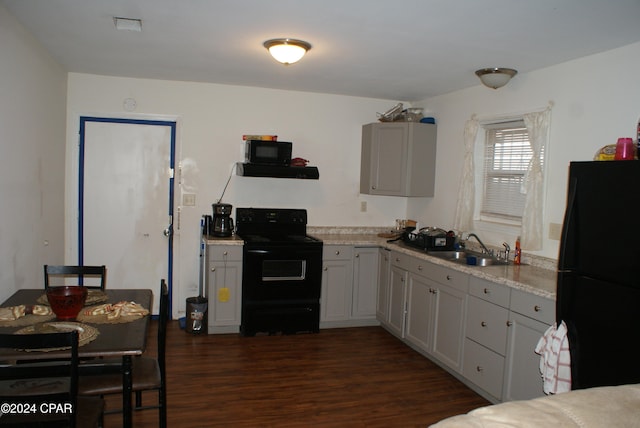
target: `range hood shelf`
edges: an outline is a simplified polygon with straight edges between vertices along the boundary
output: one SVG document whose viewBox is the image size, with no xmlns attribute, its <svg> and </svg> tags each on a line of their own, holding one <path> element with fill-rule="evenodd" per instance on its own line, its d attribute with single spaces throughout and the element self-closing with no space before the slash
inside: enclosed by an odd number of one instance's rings
<svg viewBox="0 0 640 428">
<path fill-rule="evenodd" d="M 318 168 L 313 166 L 303 167 L 290 166 L 268 165 L 245 163 L 238 162 L 236 167 L 237 175 L 241 176 L 252 177 L 290 178 L 301 179 L 319 179 L 319 173 Z"/>
</svg>

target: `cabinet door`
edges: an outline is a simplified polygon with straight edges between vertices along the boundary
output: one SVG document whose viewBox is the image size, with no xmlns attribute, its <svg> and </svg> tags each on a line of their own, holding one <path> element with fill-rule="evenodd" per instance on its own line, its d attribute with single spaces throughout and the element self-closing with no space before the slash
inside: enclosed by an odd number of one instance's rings
<svg viewBox="0 0 640 428">
<path fill-rule="evenodd" d="M 509 333 L 507 343 L 507 356 L 505 369 L 503 401 L 522 400 L 543 396 L 543 384 L 539 368 L 540 356 L 534 352 L 537 342 L 549 326 L 543 323 L 510 311 L 509 318 Z"/>
<path fill-rule="evenodd" d="M 375 318 L 376 314 L 376 304 L 378 281 L 378 247 L 355 247 L 354 264 L 354 273 L 352 303 L 352 318 L 357 319 L 368 319 Z"/>
<path fill-rule="evenodd" d="M 431 342 L 434 304 L 435 288 L 427 279 L 409 272 L 408 278 L 407 299 L 407 315 L 406 336 L 407 340 L 426 352 L 431 352 Z"/>
<path fill-rule="evenodd" d="M 458 372 L 461 372 L 464 334 L 466 294 L 454 288 L 441 285 L 434 291 L 435 297 L 435 310 L 434 314 L 432 347 L 434 356 L 443 363 Z"/>
<path fill-rule="evenodd" d="M 408 128 L 406 123 L 391 123 L 379 124 L 368 124 L 363 127 L 362 151 L 362 158 L 361 193 L 384 195 L 391 195 L 402 196 L 405 192 L 407 167 L 408 139 Z"/>
<path fill-rule="evenodd" d="M 406 303 L 406 293 L 407 271 L 401 269 L 391 264 L 390 273 L 389 313 L 388 324 L 389 330 L 398 337 L 403 338 L 405 337 Z"/>
<path fill-rule="evenodd" d="M 242 265 L 242 261 L 210 261 L 207 281 L 208 301 L 209 310 L 208 319 L 210 333 L 217 332 L 218 327 L 239 327 L 241 319 L 241 287 Z M 234 331 L 233 329 L 228 332 Z"/>
<path fill-rule="evenodd" d="M 389 310 L 389 291 L 390 269 L 390 250 L 383 248 L 379 248 L 378 275 L 378 288 L 377 293 L 376 316 L 381 323 L 387 323 Z"/>
<path fill-rule="evenodd" d="M 352 283 L 353 279 L 352 260 L 329 260 L 323 262 L 323 268 L 321 298 L 321 321 L 338 321 L 349 320 L 351 313 L 351 305 Z"/>
</svg>

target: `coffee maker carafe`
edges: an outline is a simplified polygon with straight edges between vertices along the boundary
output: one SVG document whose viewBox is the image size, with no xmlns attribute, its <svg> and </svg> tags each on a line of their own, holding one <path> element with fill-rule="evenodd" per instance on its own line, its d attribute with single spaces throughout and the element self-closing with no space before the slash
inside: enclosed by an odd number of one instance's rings
<svg viewBox="0 0 640 428">
<path fill-rule="evenodd" d="M 232 235 L 233 231 L 233 221 L 230 216 L 232 212 L 232 205 L 223 203 L 216 203 L 212 204 L 213 212 L 213 225 L 212 232 L 213 236 L 220 237 L 228 237 Z"/>
</svg>

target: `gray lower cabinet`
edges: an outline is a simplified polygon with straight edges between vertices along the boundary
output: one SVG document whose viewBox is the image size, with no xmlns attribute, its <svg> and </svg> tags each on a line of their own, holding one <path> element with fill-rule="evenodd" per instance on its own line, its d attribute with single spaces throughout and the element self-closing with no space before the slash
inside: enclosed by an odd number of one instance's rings
<svg viewBox="0 0 640 428">
<path fill-rule="evenodd" d="M 206 294 L 208 299 L 208 333 L 238 333 L 241 321 L 242 263 L 242 255 L 243 247 L 238 245 L 208 245 L 207 252 Z"/>
<path fill-rule="evenodd" d="M 379 322 L 384 325 L 388 324 L 389 304 L 389 289 L 391 258 L 391 250 L 384 248 L 380 248 L 378 251 L 378 284 L 376 308 L 376 317 Z"/>
<path fill-rule="evenodd" d="M 433 358 L 454 371 L 460 372 L 462 366 L 465 311 L 468 282 L 468 275 L 454 270 L 442 267 L 416 257 L 412 257 L 401 253 L 391 252 L 391 260 L 388 298 L 389 302 L 388 321 L 385 326 L 391 333 L 404 340 L 415 349 Z"/>
<path fill-rule="evenodd" d="M 353 271 L 353 247 L 350 245 L 323 245 L 323 263 L 321 297 L 321 311 L 320 319 L 321 323 L 349 320 L 351 315 Z"/>
<path fill-rule="evenodd" d="M 400 264 L 408 257 L 402 254 L 392 252 L 392 256 L 390 268 L 388 297 L 389 301 L 389 307 L 386 325 L 389 331 L 396 336 L 402 339 L 405 337 L 405 328 L 407 307 L 406 293 L 407 289 L 408 271 Z"/>
<path fill-rule="evenodd" d="M 351 317 L 358 320 L 375 320 L 377 305 L 378 274 L 379 252 L 378 247 L 354 247 L 354 270 Z"/>
<path fill-rule="evenodd" d="M 480 278 L 471 278 L 467 311 L 467 319 L 463 371 L 463 377 L 476 386 L 485 397 L 494 402 L 528 399 L 544 395 L 539 367 L 540 356 L 533 352 L 538 340 L 553 321 L 555 308 L 554 301 Z"/>
<path fill-rule="evenodd" d="M 509 329 L 507 343 L 506 361 L 502 401 L 523 400 L 538 397 L 544 395 L 541 374 L 539 370 L 540 356 L 534 352 L 537 342 L 544 333 L 555 321 L 555 301 L 518 290 L 512 290 L 511 301 L 511 310 L 509 316 Z"/>
<path fill-rule="evenodd" d="M 411 261 L 408 277 L 406 341 L 430 355 L 449 368 L 456 372 L 461 372 L 463 353 L 463 341 L 465 322 L 465 312 L 468 284 L 468 275 L 416 258 Z"/>
<path fill-rule="evenodd" d="M 354 247 L 350 245 L 324 245 L 323 250 L 323 262 L 321 298 L 321 328 L 373 325 L 377 325 L 376 314 L 376 306 L 378 282 L 378 263 L 379 251 L 378 247 Z"/>
</svg>

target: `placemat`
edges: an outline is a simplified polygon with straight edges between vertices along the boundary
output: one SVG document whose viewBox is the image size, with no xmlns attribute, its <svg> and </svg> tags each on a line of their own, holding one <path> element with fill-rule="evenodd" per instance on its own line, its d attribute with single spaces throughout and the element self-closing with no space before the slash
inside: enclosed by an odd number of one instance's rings
<svg viewBox="0 0 640 428">
<path fill-rule="evenodd" d="M 0 327 L 19 327 L 32 325 L 43 322 L 49 321 L 55 319 L 55 314 L 41 315 L 28 314 L 15 320 L 8 320 L 0 321 Z"/>
<path fill-rule="evenodd" d="M 148 315 L 148 313 L 144 314 L 140 313 L 130 314 L 121 314 L 117 317 L 114 318 L 109 316 L 111 314 L 89 314 L 101 305 L 95 305 L 97 306 L 86 307 L 77 315 L 76 319 L 81 322 L 85 322 L 95 324 L 113 324 L 133 322 L 134 321 L 142 318 Z"/>
<path fill-rule="evenodd" d="M 26 327 L 15 332 L 14 334 L 32 334 L 49 333 L 66 332 L 76 330 L 79 332 L 79 346 L 82 346 L 96 339 L 100 332 L 94 327 L 78 322 L 56 321 L 39 323 Z M 30 351 L 40 351 L 44 352 L 65 349 L 69 348 L 44 348 L 42 349 L 27 350 Z"/>
</svg>

